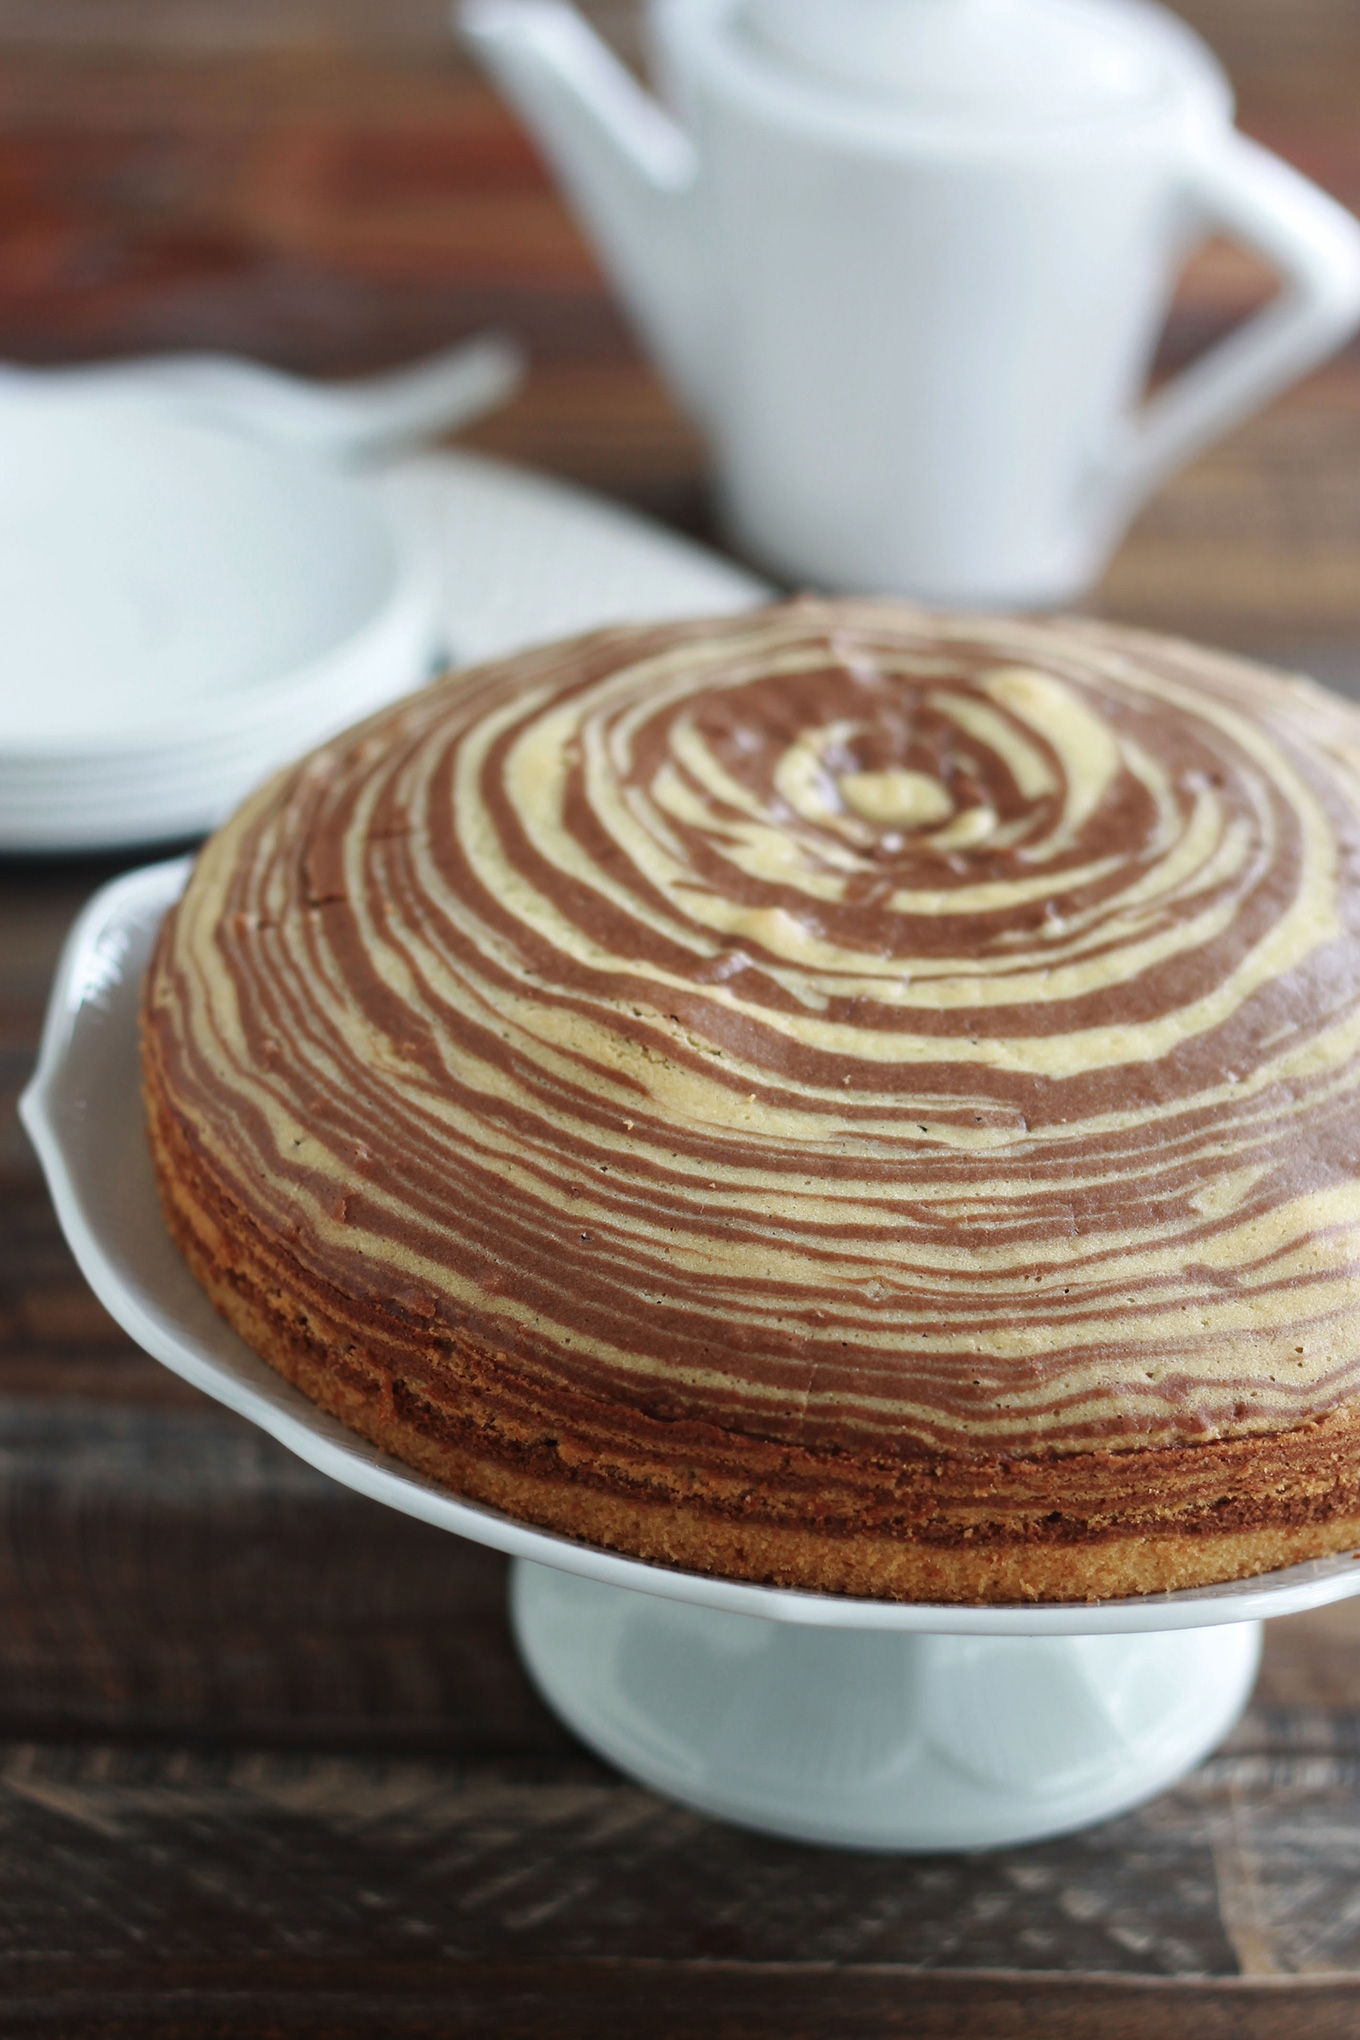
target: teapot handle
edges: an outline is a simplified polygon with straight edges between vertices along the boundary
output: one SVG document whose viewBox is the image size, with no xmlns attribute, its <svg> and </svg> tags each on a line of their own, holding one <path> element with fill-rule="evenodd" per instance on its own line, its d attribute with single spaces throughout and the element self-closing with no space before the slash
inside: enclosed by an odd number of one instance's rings
<svg viewBox="0 0 1360 2040">
<path fill-rule="evenodd" d="M 1125 433 L 1107 461 L 1104 482 L 1116 514 L 1128 512 L 1182 464 L 1319 363 L 1360 324 L 1360 221 L 1281 159 L 1233 130 L 1222 144 L 1193 160 L 1188 171 L 1188 199 L 1207 231 L 1222 230 L 1262 256 L 1283 280 L 1280 295 L 1149 399 L 1127 422 Z"/>
</svg>

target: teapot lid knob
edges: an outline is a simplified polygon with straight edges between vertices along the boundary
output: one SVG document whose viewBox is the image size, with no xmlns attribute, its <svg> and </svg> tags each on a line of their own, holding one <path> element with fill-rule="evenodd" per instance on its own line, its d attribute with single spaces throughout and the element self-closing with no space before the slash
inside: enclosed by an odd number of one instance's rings
<svg viewBox="0 0 1360 2040">
<path fill-rule="evenodd" d="M 1194 39 L 1145 0 L 746 0 L 740 16 L 748 39 L 805 77 L 893 102 L 913 112 L 1037 123 L 1125 109 L 1160 95 L 1169 82 L 1169 72 L 1194 48 Z"/>
</svg>

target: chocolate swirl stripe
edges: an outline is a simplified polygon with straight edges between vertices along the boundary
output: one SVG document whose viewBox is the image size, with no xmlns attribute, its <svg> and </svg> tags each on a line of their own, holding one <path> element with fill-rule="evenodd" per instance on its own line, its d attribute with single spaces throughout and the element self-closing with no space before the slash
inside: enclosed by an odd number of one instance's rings
<svg viewBox="0 0 1360 2040">
<path fill-rule="evenodd" d="M 948 622 L 887 605 L 803 603 L 711 625 L 606 633 L 439 684 L 281 775 L 208 845 L 161 951 L 148 1006 L 165 1069 L 211 1179 L 321 1283 L 448 1339 L 477 1341 L 538 1387 L 779 1440 L 880 1452 L 1058 1452 L 1279 1431 L 1352 1398 L 1360 1375 L 1360 714 L 1316 690 L 1207 653 L 1093 625 Z"/>
</svg>

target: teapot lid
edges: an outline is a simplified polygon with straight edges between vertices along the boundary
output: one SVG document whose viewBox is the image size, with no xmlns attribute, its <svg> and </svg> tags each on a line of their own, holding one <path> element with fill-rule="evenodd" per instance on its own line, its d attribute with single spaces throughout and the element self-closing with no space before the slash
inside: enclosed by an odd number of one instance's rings
<svg viewBox="0 0 1360 2040">
<path fill-rule="evenodd" d="M 1126 111 L 1161 96 L 1189 59 L 1213 62 L 1196 38 L 1160 8 L 1133 0 L 746 0 L 739 14 L 746 38 L 806 82 L 820 82 L 908 113 L 932 115 L 954 121 L 1034 126 Z"/>
</svg>

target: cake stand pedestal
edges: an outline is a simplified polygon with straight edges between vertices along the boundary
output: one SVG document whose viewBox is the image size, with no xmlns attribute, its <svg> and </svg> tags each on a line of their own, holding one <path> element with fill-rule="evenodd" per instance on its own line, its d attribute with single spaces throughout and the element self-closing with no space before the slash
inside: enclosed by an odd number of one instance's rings
<svg viewBox="0 0 1360 2040">
<path fill-rule="evenodd" d="M 547 1702 L 582 1738 L 623 1771 L 655 1790 L 729 1821 L 810 1842 L 899 1851 L 938 1851 L 1016 1844 L 1084 1826 L 1137 1804 L 1170 1784 L 1218 1744 L 1245 1708 L 1262 1648 L 1260 1622 L 1158 1633 L 968 1636 L 867 1629 L 829 1629 L 661 1599 L 520 1559 L 514 1568 L 510 1603 L 521 1654 Z"/>
<path fill-rule="evenodd" d="M 1110 1816 L 1158 1792 L 1213 1748 L 1246 1702 L 1258 1659 L 1262 1618 L 1300 1612 L 1360 1592 L 1360 1552 L 1344 1552 L 1252 1579 L 1197 1590 L 1088 1605 L 962 1607 L 853 1600 L 677 1572 L 553 1535 L 452 1495 L 378 1451 L 307 1401 L 232 1333 L 189 1272 L 165 1230 L 147 1145 L 138 1083 L 137 1018 L 141 977 L 163 913 L 184 887 L 187 859 L 129 874 L 96 895 L 71 932 L 54 987 L 37 1071 L 21 1103 L 68 1240 L 91 1287 L 124 1330 L 176 1373 L 268 1432 L 305 1461 L 376 1501 L 512 1556 L 514 1616 L 526 1664 L 552 1706 L 613 1763 L 657 1790 L 724 1818 L 808 1841 L 893 1850 L 941 1850 L 1021 1843 Z"/>
</svg>

